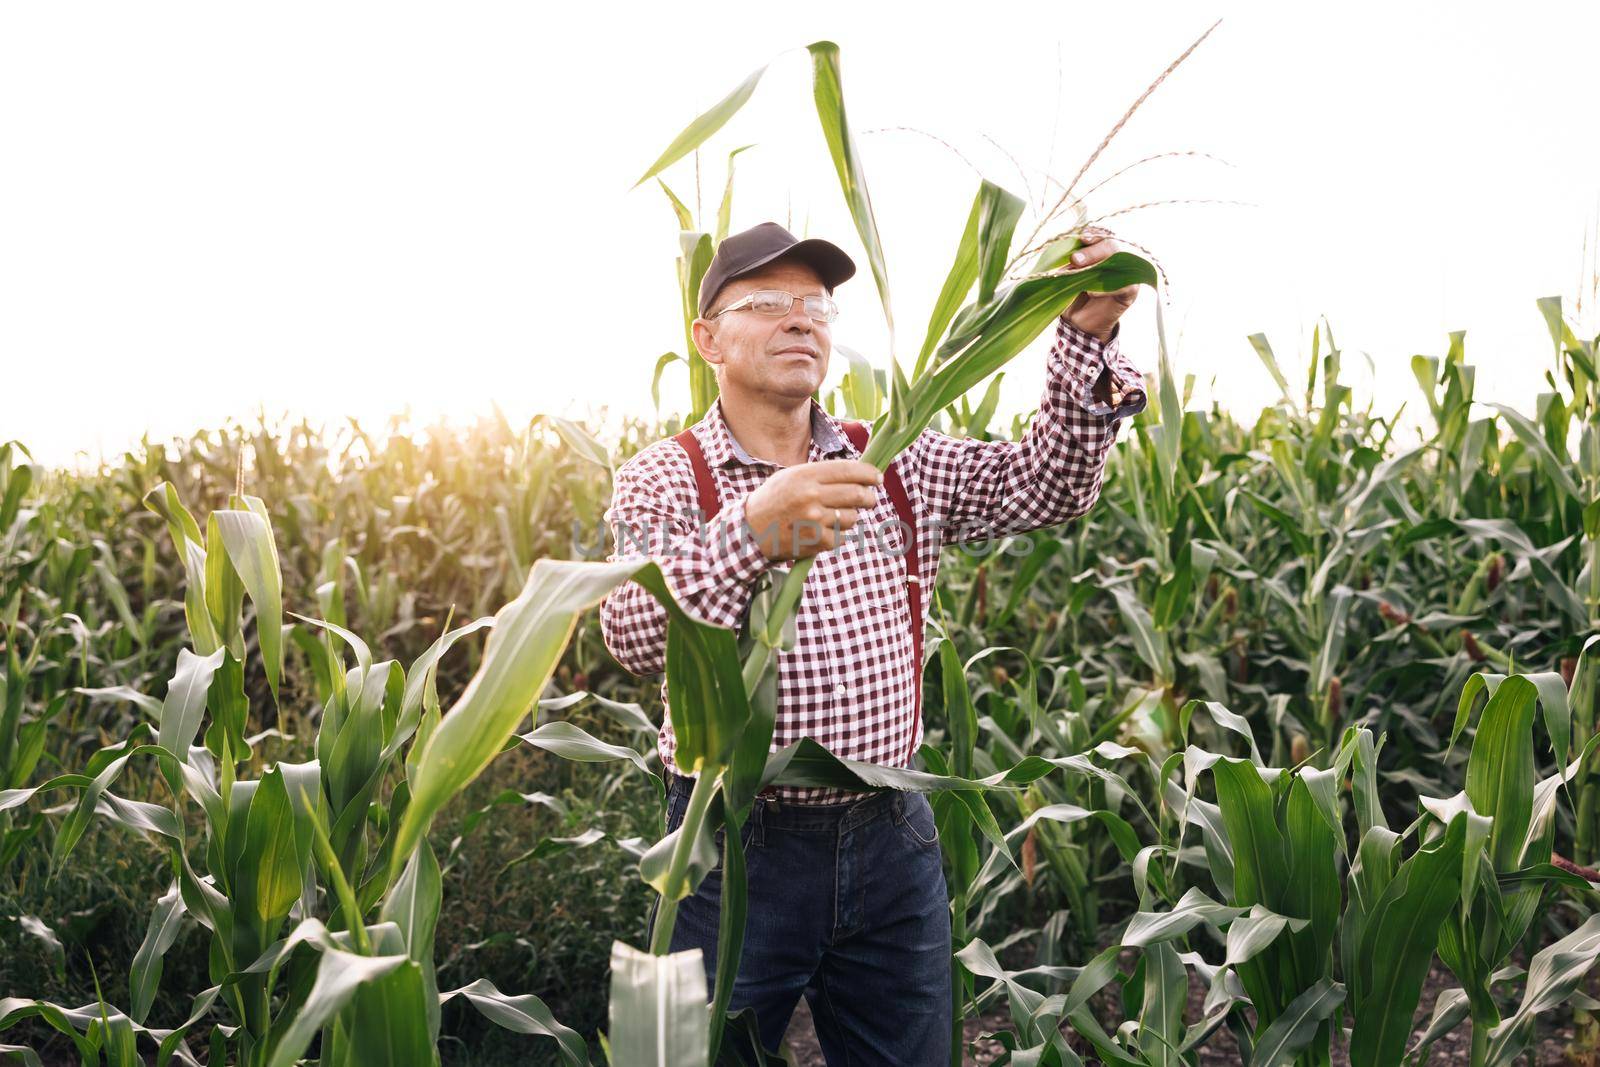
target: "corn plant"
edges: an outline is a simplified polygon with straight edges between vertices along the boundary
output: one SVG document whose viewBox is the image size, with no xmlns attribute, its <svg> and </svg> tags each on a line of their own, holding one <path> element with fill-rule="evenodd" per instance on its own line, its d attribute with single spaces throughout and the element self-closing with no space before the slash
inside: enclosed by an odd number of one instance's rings
<svg viewBox="0 0 1600 1067">
<path fill-rule="evenodd" d="M 715 828 L 738 828 L 756 788 L 774 782 L 932 793 L 952 892 L 956 1019 L 1008 1001 L 1010 1062 L 1190 1063 L 1225 1029 L 1250 1062 L 1320 1063 L 1341 1039 L 1357 1063 L 1422 1062 L 1439 1034 L 1470 1025 L 1476 1063 L 1513 1061 L 1551 1010 L 1573 1004 L 1582 1042 L 1595 1043 L 1582 989 L 1597 947 L 1589 878 L 1600 844 L 1595 638 L 1600 598 L 1596 342 L 1579 339 L 1554 299 L 1540 302 L 1557 357 L 1531 415 L 1483 402 L 1461 333 L 1411 364 L 1430 417 L 1418 442 L 1402 443 L 1401 419 L 1356 404 L 1330 329 L 1314 332 L 1304 389 L 1262 336 L 1249 341 L 1283 396 L 1248 425 L 1222 410 L 1190 411 L 1190 389 L 1160 344 L 1150 406 L 1111 457 L 1101 507 L 1017 558 L 951 555 L 934 598 L 939 685 L 915 771 L 852 764 L 807 743 L 769 753 L 776 652 L 787 648 L 808 562 L 764 578 L 745 634 L 714 633 L 669 607 L 674 724 L 702 781 L 684 830 L 658 843 L 622 842 L 661 901 L 652 952 L 613 946 L 613 1062 L 773 1062 L 746 1019 L 725 1018 L 745 906 L 739 833 L 726 833 L 723 961 L 709 990 L 697 961 L 663 955 L 677 903 L 712 865 Z M 562 526 L 597 518 L 611 462 L 681 426 L 629 421 L 614 449 L 558 418 L 515 429 L 498 417 L 465 431 L 404 425 L 203 430 L 173 447 L 144 444 L 99 472 L 72 477 L 31 464 L 20 444 L 0 446 L 0 871 L 45 850 L 59 871 L 97 815 L 160 843 L 173 873 L 131 971 L 129 1005 L 0 1002 L 0 1026 L 31 1018 L 67 1034 L 85 1061 L 131 1062 L 141 1041 L 165 1059 L 284 1063 L 319 1045 L 326 1061 L 351 1061 L 380 1032 L 399 1062 L 431 1062 L 443 996 L 546 1038 L 568 1063 L 587 1053 L 542 1005 L 477 982 L 440 995 L 431 956 L 439 882 L 486 819 L 531 801 L 523 785 L 474 813 L 437 863 L 427 833 L 438 812 L 508 744 L 623 768 L 606 790 L 643 778 L 660 795 L 649 752 L 603 742 L 553 715 L 584 695 L 539 699 L 549 680 L 605 699 L 646 749 L 654 729 L 580 614 L 611 582 L 654 579 L 647 565 L 555 566 L 548 557 L 581 554 Z M 892 333 L 875 359 L 838 347 L 849 373 L 828 406 L 874 424 L 868 460 L 883 468 L 925 426 L 988 434 L 1004 365 L 1082 289 L 1155 281 L 1148 263 L 1127 254 L 1087 273 L 1060 270 L 1074 237 L 1016 241 L 1022 202 L 990 181 L 980 184 L 909 376 L 901 370 L 884 252 L 844 107 L 837 48 L 820 41 L 808 48 L 818 118 Z M 686 346 L 655 366 L 688 365 L 691 418 L 710 407 L 716 384 L 687 335 L 700 275 L 730 225 L 734 163 L 712 218 L 659 182 L 682 234 L 678 278 Z M 211 982 L 182 1016 L 153 1025 L 162 954 L 197 923 L 211 957 Z M 763 67 L 681 133 L 641 179 L 659 178 L 732 120 L 764 75 Z M 1458 978 L 1412 1045 L 1416 992 L 1435 956 Z M 597 840 L 593 833 L 529 848 L 521 863 Z M 1199 1018 L 1186 1018 L 1181 995 L 1195 976 L 1208 992 Z M 239 487 L 246 472 L 281 509 L 272 518 Z M 42 944 L 55 937 L 30 907 L 13 916 Z M 1001 964 L 1033 938 L 1033 966 Z M 437 695 L 466 689 L 448 716 Z M 65 818 L 38 802 L 66 794 Z M 215 509 L 199 523 L 181 501 Z"/>
<path fill-rule="evenodd" d="M 1484 696 L 1467 768 L 1466 788 L 1450 800 L 1423 801 L 1433 815 L 1443 819 L 1464 810 L 1476 816 L 1471 842 L 1479 853 L 1464 874 L 1462 892 L 1439 940 L 1440 956 L 1462 984 L 1466 1008 L 1472 1019 L 1472 1063 L 1510 1063 L 1523 1045 L 1511 1035 L 1525 1026 L 1504 1027 L 1493 987 L 1512 952 L 1532 930 L 1550 887 L 1566 884 L 1588 891 L 1588 881 L 1552 865 L 1557 803 L 1569 780 L 1576 775 L 1596 743 L 1592 738 L 1574 755 L 1570 747 L 1571 713 L 1568 691 L 1559 673 L 1523 675 L 1474 674 L 1462 694 L 1452 738 L 1463 733 L 1480 696 Z M 1535 720 L 1540 710 L 1555 759 L 1555 773 L 1541 779 L 1535 761 Z"/>
<path fill-rule="evenodd" d="M 272 692 L 280 686 L 285 623 L 277 552 L 263 501 L 242 496 L 207 517 L 205 533 L 170 485 L 161 485 L 146 499 L 168 524 L 189 570 L 186 604 L 192 647 L 181 650 L 164 699 L 122 694 L 150 715 L 122 741 L 93 755 L 83 771 L 0 792 L 0 810 L 16 810 L 40 794 L 72 789 L 79 797 L 56 832 L 52 862 L 64 865 L 93 815 L 166 842 L 173 872 L 172 889 L 157 902 L 131 974 L 132 1002 L 124 1012 L 99 1005 L 76 1009 L 13 998 L 0 1002 L 0 1028 L 34 1016 L 72 1037 L 87 1064 L 101 1055 L 125 1063 L 138 1034 L 157 1044 L 157 1062 L 196 1062 L 185 1041 L 192 1031 L 208 1027 L 213 1060 L 281 1067 L 297 1062 L 320 1034 L 319 1063 L 365 1063 L 380 1048 L 390 1063 L 435 1064 L 441 1004 L 462 997 L 501 1026 L 554 1039 L 565 1063 L 588 1062 L 582 1039 L 555 1021 L 538 998 L 506 996 L 484 979 L 442 994 L 436 987 L 432 940 L 441 900 L 439 867 L 426 835 L 433 817 L 501 751 L 552 674 L 579 615 L 628 577 L 656 590 L 680 617 L 679 634 L 700 632 L 729 662 L 732 636 L 681 615 L 655 566 L 542 562 L 532 568 L 522 593 L 499 612 L 445 632 L 409 667 L 374 659 L 365 640 L 334 622 L 294 616 L 320 633 L 322 700 L 311 761 L 275 763 L 254 779 L 240 775 L 262 758 L 246 731 L 253 714 L 244 686 L 246 662 L 258 663 Z M 189 1017 L 168 1030 L 147 1026 L 164 955 L 189 921 L 208 931 L 213 986 L 196 994 Z M 440 707 L 436 683 L 437 663 L 461 637 L 491 627 L 481 666 L 448 715 Z M 134 759 L 152 762 L 170 793 L 170 806 L 121 797 L 111 789 Z M 594 740 L 572 728 L 526 735 L 532 745 L 568 752 Z M 246 657 L 245 599 L 254 607 L 254 656 Z M 204 841 L 187 837 L 191 803 L 200 810 Z"/>
<path fill-rule="evenodd" d="M 692 892 L 715 855 L 693 858 L 709 841 L 714 796 L 725 828 L 722 914 L 709 1055 L 714 1060 L 722 1045 L 721 1024 L 739 962 L 746 892 L 740 832 L 762 776 L 795 783 L 805 756 L 780 756 L 776 776 L 765 767 L 776 710 L 777 650 L 793 643 L 792 619 L 813 560 L 804 558 L 791 567 L 771 598 L 761 592 L 745 637 L 742 674 L 689 712 L 675 691 L 670 695 L 675 730 L 691 742 L 680 758 L 697 779 L 682 826 L 645 859 L 643 874 L 663 896 L 652 941 L 654 955 L 667 954 L 678 900 Z M 930 327 L 912 385 L 891 352 L 890 407 L 876 418 L 863 460 L 883 469 L 944 409 L 997 372 L 1086 290 L 1105 291 L 1140 282 L 1155 284 L 1154 268 L 1134 254 L 1118 253 L 1092 269 L 1068 274 L 1060 267 L 1077 243 L 1063 239 L 1046 248 L 1034 273 L 1003 287 L 999 285 L 1023 203 L 987 180 L 981 186 Z M 845 115 L 838 50 L 830 41 L 810 44 L 816 110 L 857 232 L 865 247 L 893 342 L 894 328 L 884 256 L 859 154 Z M 681 132 L 639 180 L 643 183 L 698 147 L 729 120 L 749 98 L 764 72 L 763 67 Z M 707 236 L 686 232 L 679 273 L 686 309 L 714 250 Z M 959 819 L 978 812 L 978 825 L 1005 847 L 994 818 L 958 765 L 954 774 L 935 776 L 963 797 Z M 628 981 L 668 982 L 677 971 L 658 968 L 628 968 L 613 983 L 613 996 L 636 1004 L 650 995 Z M 844 778 L 879 789 L 911 780 L 856 768 Z M 668 687 L 677 685 L 669 626 Z M 964 308 L 960 305 L 976 285 L 978 298 Z"/>
<path fill-rule="evenodd" d="M 137 610 L 131 571 L 143 570 L 147 589 L 151 561 L 147 545 L 136 566 L 119 544 L 115 549 L 102 534 L 105 524 L 119 518 L 95 493 L 74 490 L 69 480 L 31 462 L 19 442 L 0 443 L 0 789 L 22 788 L 39 768 L 59 762 L 67 751 L 94 738 L 100 726 L 125 726 L 109 715 L 100 722 L 93 713 L 108 691 L 99 685 L 117 675 L 142 683 L 168 643 L 159 634 L 159 604 L 149 603 Z M 10 870 L 23 845 L 42 827 L 36 812 L 13 826 L 13 816 L 0 812 L 0 870 Z M 91 714 L 80 719 L 86 704 Z"/>
<path fill-rule="evenodd" d="M 1589 632 L 1600 626 L 1600 373 L 1595 370 L 1600 337 L 1581 341 L 1563 315 L 1559 297 L 1539 301 L 1554 344 L 1557 368 L 1545 376 L 1554 391 L 1538 398 L 1543 418 L 1538 426 L 1507 409 L 1500 409 L 1560 505 L 1555 511 L 1565 520 L 1560 531 L 1580 540 L 1582 565 L 1572 597 L 1563 601 L 1571 615 L 1580 611 L 1571 599 L 1581 600 L 1580 624 Z M 1591 761 L 1580 769 L 1574 786 L 1577 803 L 1574 849 L 1577 862 L 1592 867 L 1600 857 L 1600 768 Z M 1595 700 L 1594 670 L 1586 641 L 1579 660 L 1582 676 L 1574 679 L 1574 741 L 1581 747 L 1600 731 Z M 1572 459 L 1568 442 L 1576 429 L 1577 455 Z"/>
<path fill-rule="evenodd" d="M 1236 759 L 1192 747 L 1163 768 L 1162 778 L 1182 765 L 1186 787 L 1165 789 L 1184 826 L 1194 825 L 1202 836 L 1210 879 L 1227 903 L 1219 904 L 1194 887 L 1168 911 L 1143 911 L 1130 921 L 1121 944 L 1141 948 L 1186 933 L 1200 924 L 1228 928 L 1223 969 L 1237 973 L 1256 1021 L 1235 1031 L 1254 1062 L 1326 1064 L 1339 1007 L 1353 1019 L 1349 1037 L 1352 1062 L 1396 1065 L 1472 1013 L 1474 1064 L 1511 1062 L 1527 1042 L 1533 1015 L 1554 1006 L 1551 975 L 1530 981 L 1515 1019 L 1502 1022 L 1492 990 L 1512 949 L 1528 934 L 1542 898 L 1553 887 L 1589 888 L 1586 881 L 1549 863 L 1557 796 L 1586 756 L 1557 743 L 1557 771 L 1540 780 L 1533 758 L 1534 717 L 1541 704 L 1555 737 L 1570 728 L 1560 676 L 1474 676 L 1463 690 L 1456 734 L 1464 731 L 1480 696 L 1489 694 L 1474 734 L 1466 790 L 1452 799 L 1421 798 L 1422 815 L 1404 835 L 1390 831 L 1382 809 L 1376 743 L 1368 729 L 1348 730 L 1330 770 L 1264 768 L 1246 723 L 1222 708 L 1205 709 L 1249 742 L 1250 759 Z M 1463 983 L 1463 990 L 1442 999 L 1427 1037 L 1409 1049 L 1420 991 L 1436 952 Z M 1571 989 L 1600 955 L 1585 926 L 1559 951 L 1562 988 Z M 1347 851 L 1339 786 L 1348 772 L 1359 842 L 1342 880 L 1339 871 Z M 1195 795 L 1202 775 L 1214 782 L 1215 805 Z M 1224 999 L 1212 976 L 1209 1006 Z M 1403 849 L 1412 832 L 1422 835 L 1408 856 Z M 1349 890 L 1341 908 L 1341 880 Z"/>
</svg>

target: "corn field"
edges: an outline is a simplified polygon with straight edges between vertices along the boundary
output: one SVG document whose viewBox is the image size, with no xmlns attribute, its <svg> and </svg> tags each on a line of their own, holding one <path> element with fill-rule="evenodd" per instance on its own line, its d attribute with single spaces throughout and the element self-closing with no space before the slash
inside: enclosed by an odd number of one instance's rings
<svg viewBox="0 0 1600 1067">
<path fill-rule="evenodd" d="M 1158 345 L 1144 410 L 1114 449 L 1100 504 L 1073 523 L 947 554 L 923 664 L 925 740 L 913 769 L 852 763 L 807 740 L 773 751 L 777 669 L 809 564 L 763 575 L 743 633 L 697 620 L 650 561 L 611 561 L 599 527 L 617 465 L 706 412 L 716 383 L 687 333 L 699 281 L 731 219 L 734 155 L 715 218 L 697 220 L 663 177 L 731 121 L 762 80 L 759 70 L 680 133 L 647 169 L 680 233 L 681 350 L 654 361 L 654 383 L 684 365 L 690 404 L 607 435 L 559 417 L 428 426 L 236 425 L 139 447 L 89 473 L 44 468 L 16 441 L 0 449 L 0 1062 L 109 1064 L 781 1064 L 792 1060 L 760 1045 L 751 1013 L 728 1010 L 746 901 L 741 831 L 759 789 L 774 783 L 927 792 L 936 815 L 951 905 L 955 1056 L 1011 1065 L 1335 1064 L 1600 1062 L 1600 909 L 1600 371 L 1556 298 L 1538 302 L 1552 342 L 1533 414 L 1479 398 L 1463 334 L 1413 362 L 1421 421 L 1360 406 L 1327 326 L 1291 361 L 1258 335 L 1247 340 L 1282 397 L 1250 419 L 1189 403 L 1193 386 Z M 1150 259 L 1127 250 L 1084 272 L 1064 269 L 1087 214 L 1076 200 L 1022 234 L 1024 202 L 987 180 L 977 190 L 918 352 L 857 357 L 825 406 L 873 425 L 865 460 L 883 469 L 927 427 L 978 439 L 1020 438 L 1028 420 L 996 425 L 999 375 L 1080 293 L 1162 281 Z M 610 660 L 594 607 L 625 581 L 642 584 L 669 612 L 668 679 L 679 766 L 699 775 L 683 826 L 665 834 L 658 689 Z M 894 340 L 888 270 L 844 102 L 838 48 L 810 45 L 816 115 Z M 668 953 L 673 909 L 720 862 L 726 948 L 709 989 L 697 953 Z"/>
</svg>

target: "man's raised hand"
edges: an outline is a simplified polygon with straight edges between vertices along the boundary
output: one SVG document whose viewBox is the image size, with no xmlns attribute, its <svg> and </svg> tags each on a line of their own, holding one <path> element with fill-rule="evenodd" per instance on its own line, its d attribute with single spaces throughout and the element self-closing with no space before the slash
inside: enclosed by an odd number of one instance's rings
<svg viewBox="0 0 1600 1067">
<path fill-rule="evenodd" d="M 1066 312 L 1067 321 L 1075 327 L 1103 341 L 1108 340 L 1117 321 L 1135 300 L 1140 286 L 1136 284 L 1105 293 L 1085 292 L 1080 294 Z M 1098 227 L 1087 227 L 1081 239 L 1081 247 L 1073 252 L 1070 261 L 1071 270 L 1079 270 L 1096 265 L 1121 249 L 1121 245 L 1110 232 Z"/>
</svg>

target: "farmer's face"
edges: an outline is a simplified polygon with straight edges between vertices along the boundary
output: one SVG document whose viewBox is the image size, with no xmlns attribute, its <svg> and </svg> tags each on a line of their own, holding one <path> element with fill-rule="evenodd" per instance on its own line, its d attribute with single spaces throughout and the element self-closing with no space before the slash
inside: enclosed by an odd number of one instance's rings
<svg viewBox="0 0 1600 1067">
<path fill-rule="evenodd" d="M 696 319 L 693 330 L 697 346 L 706 361 L 720 367 L 721 388 L 768 394 L 799 401 L 810 397 L 819 389 L 827 371 L 831 349 L 831 326 L 812 319 L 805 311 L 803 300 L 796 298 L 786 316 L 768 316 L 743 307 L 713 319 Z M 712 315 L 755 291 L 765 289 L 785 291 L 802 298 L 809 295 L 827 295 L 827 289 L 812 268 L 801 262 L 780 260 L 725 285 L 712 307 Z"/>
</svg>

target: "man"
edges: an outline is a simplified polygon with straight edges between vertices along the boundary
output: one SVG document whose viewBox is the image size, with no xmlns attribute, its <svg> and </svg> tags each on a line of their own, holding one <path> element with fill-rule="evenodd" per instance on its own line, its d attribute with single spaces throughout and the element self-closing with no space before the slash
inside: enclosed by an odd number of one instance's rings
<svg viewBox="0 0 1600 1067">
<path fill-rule="evenodd" d="M 687 609 L 718 626 L 740 627 L 758 575 L 797 558 L 817 556 L 796 615 L 796 647 L 780 655 L 775 750 L 807 735 L 842 757 L 908 767 L 923 734 L 903 554 L 907 545 L 879 470 L 862 461 L 837 420 L 813 399 L 830 365 L 834 290 L 856 272 L 850 257 L 826 240 L 799 241 L 776 223 L 763 223 L 722 242 L 700 288 L 693 341 L 717 375 L 720 397 L 691 431 L 716 487 L 720 510 L 710 523 L 696 524 L 697 484 L 691 449 L 670 438 L 648 446 L 617 470 L 609 521 L 619 547 L 610 559 L 652 556 Z M 766 1047 L 777 1049 L 800 995 L 806 995 L 828 1064 L 930 1065 L 948 1063 L 951 1037 L 950 916 L 933 813 L 922 795 L 782 787 L 759 798 L 745 829 L 750 898 L 744 948 L 731 1008 L 755 1007 Z M 1082 295 L 1060 319 L 1039 413 L 1021 442 L 964 440 L 926 429 L 895 462 L 917 519 L 922 609 L 931 601 L 940 547 L 1057 525 L 1088 510 L 1099 495 L 1107 453 L 1122 420 L 1145 407 L 1141 376 L 1117 350 L 1117 321 L 1136 296 L 1130 289 Z M 619 663 L 638 676 L 664 671 L 666 612 L 644 589 L 631 581 L 613 591 L 601 609 L 603 639 Z M 702 948 L 709 985 L 715 972 L 721 864 L 679 908 L 671 949 Z M 662 725 L 659 748 L 669 781 L 669 830 L 681 824 L 692 783 L 676 773 L 670 717 Z M 1089 267 L 1110 255 L 1116 242 L 1096 231 L 1071 258 L 1073 267 Z M 860 523 L 883 533 L 877 538 L 848 534 Z"/>
</svg>

